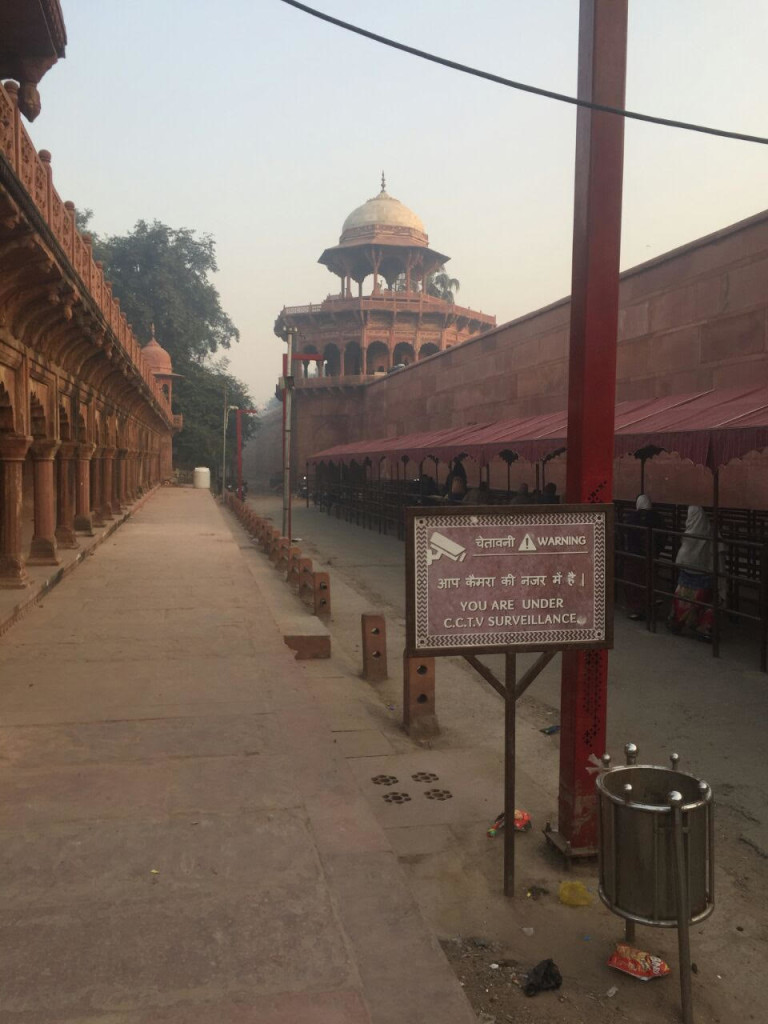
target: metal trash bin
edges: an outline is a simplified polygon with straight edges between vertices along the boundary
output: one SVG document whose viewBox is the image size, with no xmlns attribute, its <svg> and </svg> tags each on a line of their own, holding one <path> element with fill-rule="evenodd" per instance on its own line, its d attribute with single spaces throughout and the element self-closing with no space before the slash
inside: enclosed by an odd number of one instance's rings
<svg viewBox="0 0 768 1024">
<path fill-rule="evenodd" d="M 634 940 L 634 923 L 678 928 L 683 1016 L 687 1024 L 691 1018 L 689 925 L 706 919 L 714 910 L 714 828 L 712 791 L 708 784 L 678 769 L 678 754 L 671 755 L 671 768 L 637 764 L 637 747 L 633 744 L 625 745 L 626 765 L 611 768 L 608 755 L 603 758 L 604 771 L 597 778 L 599 837 L 599 897 L 608 908 L 627 920 L 627 941 Z"/>
</svg>

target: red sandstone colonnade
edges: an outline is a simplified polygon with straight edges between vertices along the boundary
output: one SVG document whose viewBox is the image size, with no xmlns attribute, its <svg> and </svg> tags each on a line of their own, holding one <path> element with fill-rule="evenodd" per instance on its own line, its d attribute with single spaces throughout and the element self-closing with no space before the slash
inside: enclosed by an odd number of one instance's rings
<svg viewBox="0 0 768 1024">
<path fill-rule="evenodd" d="M 36 151 L 20 120 L 15 82 L 0 88 L 0 588 L 25 586 L 27 565 L 57 565 L 60 547 L 77 547 L 77 533 L 90 533 L 171 474 L 171 438 L 182 422 L 172 414 L 170 394 L 162 386 L 171 369 L 165 353 L 158 364 L 157 342 L 144 354 L 90 249 L 90 239 L 76 230 L 74 205 L 62 202 L 52 183 L 50 154 Z"/>
</svg>

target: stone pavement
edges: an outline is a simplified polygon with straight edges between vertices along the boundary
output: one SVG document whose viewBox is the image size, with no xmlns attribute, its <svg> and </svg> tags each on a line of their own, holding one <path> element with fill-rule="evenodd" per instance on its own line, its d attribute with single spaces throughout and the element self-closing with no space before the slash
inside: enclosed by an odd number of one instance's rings
<svg viewBox="0 0 768 1024">
<path fill-rule="evenodd" d="M 296 663 L 270 615 L 269 587 L 276 585 L 242 534 L 206 492 L 183 488 L 162 490 L 0 641 L 0 1023 L 5 1024 L 350 1024 L 465 1024 L 476 1019 L 412 896 L 386 833 L 362 794 L 345 758 L 366 751 L 378 717 L 388 717 L 381 703 L 352 689 L 331 662 Z"/>
<path fill-rule="evenodd" d="M 457 950 L 456 937 L 480 937 L 491 946 L 488 956 L 474 949 L 481 973 L 458 968 L 476 1007 L 501 1024 L 510 1019 L 516 1024 L 610 1024 L 618 1020 L 640 1024 L 671 1024 L 679 1019 L 678 957 L 674 930 L 638 928 L 638 943 L 668 960 L 674 971 L 669 983 L 643 985 L 606 967 L 606 960 L 624 929 L 596 897 L 596 862 L 574 865 L 569 873 L 545 843 L 540 829 L 557 818 L 558 735 L 542 735 L 540 729 L 559 722 L 559 663 L 553 662 L 519 702 L 517 721 L 517 805 L 532 813 L 533 831 L 516 838 L 516 899 L 507 901 L 501 893 L 501 841 L 486 838 L 486 828 L 503 806 L 502 775 L 503 712 L 501 699 L 458 657 L 437 661 L 436 706 L 441 732 L 428 746 L 416 747 L 397 730 L 403 684 L 399 663 L 404 641 L 404 544 L 296 502 L 292 533 L 318 568 L 331 573 L 333 661 L 348 690 L 360 668 L 360 612 L 386 614 L 390 679 L 366 688 L 376 694 L 385 712 L 374 733 L 356 733 L 357 752 L 349 751 L 351 768 L 401 862 L 423 915 L 440 938 Z M 764 755 L 768 694 L 765 675 L 754 668 L 753 650 L 743 650 L 738 628 L 731 626 L 719 661 L 705 645 L 660 630 L 655 636 L 618 613 L 609 677 L 608 749 L 617 760 L 627 739 L 637 742 L 647 763 L 664 763 L 671 750 L 681 753 L 681 766 L 712 784 L 716 803 L 716 910 L 710 919 L 692 929 L 692 953 L 699 969 L 693 985 L 697 1022 L 731 1024 L 762 1019 L 762 970 L 768 944 L 768 763 Z M 549 956 L 555 959 L 565 979 L 561 993 L 526 1000 L 517 988 L 499 987 L 500 974 L 489 965 L 500 958 L 528 967 Z M 575 910 L 558 903 L 558 882 L 576 877 L 593 892 L 593 906 Z M 401 804 L 385 802 L 373 778 L 384 773 L 413 799 Z M 280 525 L 279 498 L 254 496 L 248 502 Z M 451 798 L 424 800 L 428 788 L 449 790 Z M 550 892 L 538 901 L 525 897 L 532 884 Z M 522 673 L 535 655 L 520 655 L 518 669 Z M 425 773 L 439 777 L 435 782 L 415 784 Z M 500 658 L 484 658 L 500 673 Z"/>
</svg>

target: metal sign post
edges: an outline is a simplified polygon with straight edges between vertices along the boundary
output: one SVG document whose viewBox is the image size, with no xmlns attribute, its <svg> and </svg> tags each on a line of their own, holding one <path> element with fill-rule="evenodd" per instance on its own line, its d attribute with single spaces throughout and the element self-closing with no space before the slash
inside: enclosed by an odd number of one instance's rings
<svg viewBox="0 0 768 1024">
<path fill-rule="evenodd" d="M 604 649 L 612 646 L 613 505 L 587 505 L 504 507 L 423 507 L 406 509 L 406 658 L 463 655 L 505 699 L 505 821 L 504 892 L 511 897 L 514 890 L 515 708 L 517 698 L 557 651 L 575 649 Z M 505 676 L 503 685 L 476 657 L 483 652 L 505 654 Z M 517 683 L 516 659 L 517 652 L 543 652 L 537 662 Z"/>
</svg>

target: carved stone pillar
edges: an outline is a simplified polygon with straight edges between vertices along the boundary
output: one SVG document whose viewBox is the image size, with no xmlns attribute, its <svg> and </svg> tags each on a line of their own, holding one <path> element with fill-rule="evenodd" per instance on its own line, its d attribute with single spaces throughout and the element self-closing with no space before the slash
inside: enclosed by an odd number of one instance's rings
<svg viewBox="0 0 768 1024">
<path fill-rule="evenodd" d="M 75 534 L 75 490 L 73 482 L 74 465 L 78 447 L 74 441 L 62 442 L 59 449 L 57 463 L 57 521 L 55 537 L 60 548 L 75 548 L 79 547 Z"/>
<path fill-rule="evenodd" d="M 125 465 L 126 464 L 126 501 L 130 506 L 136 499 L 135 476 L 135 452 L 129 449 L 126 453 Z"/>
<path fill-rule="evenodd" d="M 93 521 L 90 500 L 90 471 L 92 458 L 96 445 L 80 443 L 77 447 L 76 480 L 76 501 L 75 530 L 93 536 Z"/>
<path fill-rule="evenodd" d="M 14 435 L 0 435 L 0 588 L 21 588 L 27 585 L 27 576 L 22 555 L 22 529 L 21 520 L 23 477 L 23 464 L 33 437 Z"/>
<path fill-rule="evenodd" d="M 113 473 L 114 471 L 116 487 L 115 492 L 119 508 L 122 509 L 126 506 L 126 461 L 127 449 L 116 449 L 116 455 Z"/>
<path fill-rule="evenodd" d="M 102 458 L 103 448 L 97 447 L 94 451 L 90 468 L 90 505 L 93 525 L 98 526 L 103 526 L 105 522 L 102 505 L 102 468 L 103 462 Z"/>
<path fill-rule="evenodd" d="M 131 459 L 132 467 L 133 499 L 137 501 L 141 494 L 141 455 L 139 451 L 133 450 Z"/>
<path fill-rule="evenodd" d="M 27 565 L 57 565 L 61 562 L 57 552 L 56 531 L 56 506 L 54 482 L 54 461 L 60 442 L 55 440 L 44 439 L 34 441 L 31 447 L 34 473 L 34 530 Z"/>
<path fill-rule="evenodd" d="M 102 460 L 101 469 L 102 479 L 101 500 L 100 504 L 102 514 L 105 519 L 114 519 L 113 506 L 113 467 L 116 449 L 112 447 L 106 447 L 102 449 Z"/>
</svg>

